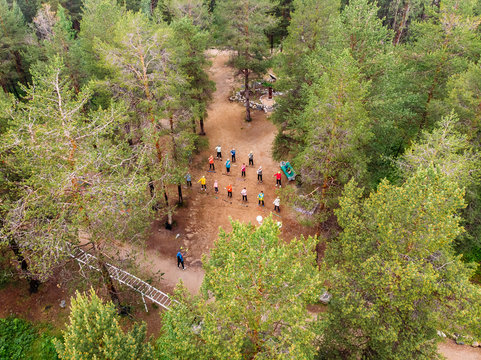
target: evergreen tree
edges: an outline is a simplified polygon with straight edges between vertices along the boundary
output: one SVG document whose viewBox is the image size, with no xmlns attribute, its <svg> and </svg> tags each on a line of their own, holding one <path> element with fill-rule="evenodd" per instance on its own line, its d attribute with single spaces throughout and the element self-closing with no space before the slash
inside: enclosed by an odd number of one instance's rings
<svg viewBox="0 0 481 360">
<path fill-rule="evenodd" d="M 0 0 L 0 85 L 5 92 L 12 92 L 18 97 L 20 96 L 17 82 L 21 82 L 22 84 L 26 84 L 28 80 L 28 70 L 29 62 L 26 60 L 25 55 L 30 47 L 30 45 L 35 45 L 34 39 L 29 32 L 25 22 L 24 17 L 16 1 L 14 1 L 10 4 L 7 0 Z"/>
<path fill-rule="evenodd" d="M 420 103 L 417 104 L 419 113 L 418 123 L 419 129 L 430 129 L 443 113 L 438 110 L 446 94 L 446 83 L 452 75 L 466 71 L 470 63 L 478 60 L 481 53 L 481 40 L 477 31 L 480 22 L 479 17 L 474 15 L 475 1 L 471 0 L 465 1 L 447 0 L 442 2 L 439 9 L 435 8 L 430 10 L 429 15 L 426 21 L 417 21 L 411 24 L 408 52 L 410 59 L 409 64 L 416 76 L 412 78 L 411 85 L 420 96 Z"/>
<path fill-rule="evenodd" d="M 387 181 L 382 182 L 375 193 L 365 200 L 360 199 L 362 191 L 352 181 L 345 189 L 344 195 L 340 201 L 341 208 L 335 212 L 343 230 L 338 241 L 331 243 L 326 251 L 329 285 L 332 296 L 328 314 L 322 327 L 321 358 L 355 358 L 404 359 L 408 358 L 427 359 L 438 359 L 436 343 L 440 340 L 436 330 L 470 333 L 477 337 L 480 329 L 476 325 L 481 314 L 480 289 L 468 281 L 472 271 L 461 262 L 460 256 L 455 256 L 452 246 L 455 238 L 463 232 L 457 212 L 465 206 L 463 198 L 464 193 L 455 182 L 447 178 L 437 169 L 430 167 L 424 170 L 420 169 L 401 186 L 392 185 Z"/>
<path fill-rule="evenodd" d="M 361 81 L 359 70 L 356 63 L 346 50 L 345 52 L 333 60 L 326 72 L 311 86 L 307 105 L 302 115 L 302 120 L 306 129 L 305 138 L 308 146 L 298 149 L 298 154 L 294 160 L 295 167 L 299 169 L 304 187 L 306 192 L 311 192 L 309 199 L 310 206 L 320 210 L 320 219 L 325 220 L 327 211 L 335 207 L 343 185 L 347 183 L 351 178 L 362 179 L 366 170 L 367 159 L 364 148 L 370 137 L 370 126 L 368 116 L 364 106 L 368 84 Z M 293 198 L 294 202 L 302 202 L 303 197 Z"/>
<path fill-rule="evenodd" d="M 63 342 L 55 339 L 55 345 L 60 358 L 67 360 L 91 359 L 106 360 L 142 360 L 153 359 L 153 348 L 146 340 L 146 324 L 135 325 L 131 331 L 125 333 L 120 325 L 116 313 L 116 309 L 112 303 L 104 303 L 96 294 L 92 288 L 87 296 L 76 292 L 76 298 L 72 298 L 69 318 L 70 322 L 63 334 Z"/>
<path fill-rule="evenodd" d="M 271 118 L 277 124 L 279 132 L 276 137 L 274 145 L 274 157 L 279 158 L 288 156 L 290 152 L 296 153 L 298 148 L 307 145 L 304 136 L 304 127 L 301 114 L 306 105 L 308 88 L 320 76 L 319 68 L 311 65 L 318 56 L 317 52 L 318 48 L 331 48 L 332 35 L 339 17 L 339 9 L 340 5 L 338 0 L 309 1 L 295 0 L 293 4 L 294 10 L 288 30 L 289 34 L 282 44 L 283 52 L 277 55 L 275 71 L 278 76 L 275 85 L 276 89 L 285 93 L 281 96 L 276 97 L 276 109 Z"/>
<path fill-rule="evenodd" d="M 61 60 L 55 57 L 49 65 L 33 72 L 34 85 L 24 89 L 30 101 L 19 104 L 19 109 L 14 113 L 11 130 L 4 137 L 2 148 L 3 161 L 23 176 L 17 183 L 19 195 L 15 201 L 9 202 L 1 235 L 2 241 L 14 241 L 22 255 L 30 265 L 29 271 L 38 279 L 43 280 L 48 278 L 57 264 L 69 255 L 65 250 L 68 242 L 75 244 L 79 242 L 79 230 L 87 233 L 99 262 L 105 284 L 117 306 L 119 302 L 99 246 L 104 240 L 108 240 L 108 234 L 115 234 L 116 239 L 133 240 L 142 233 L 150 217 L 150 203 L 146 193 L 148 179 L 139 172 L 130 147 L 124 142 L 119 142 L 115 136 L 125 121 L 125 109 L 118 105 L 105 110 L 101 109 L 89 113 L 85 107 L 91 95 L 89 88 L 82 89 L 77 95 L 72 89 Z"/>
<path fill-rule="evenodd" d="M 237 222 L 232 223 L 233 229 L 231 233 L 221 232 L 209 260 L 203 258 L 206 274 L 202 287 L 203 299 L 198 298 L 185 304 L 178 305 L 164 315 L 162 334 L 159 340 L 160 357 L 164 359 L 188 359 L 193 357 L 215 359 L 262 359 L 273 358 L 282 359 L 293 358 L 312 359 L 314 355 L 314 333 L 305 305 L 315 299 L 319 276 L 315 263 L 315 255 L 313 251 L 316 240 L 312 238 L 296 240 L 287 243 L 279 237 L 279 227 L 270 216 L 258 228 Z M 209 297 L 216 298 L 212 302 Z"/>
<path fill-rule="evenodd" d="M 269 65 L 268 57 L 269 49 L 265 33 L 274 23 L 274 18 L 271 14 L 274 3 L 269 0 L 241 0 L 239 1 L 227 0 L 216 1 L 215 15 L 218 27 L 218 35 L 224 46 L 234 51 L 234 55 L 232 60 L 233 66 L 244 76 L 244 90 L 246 113 L 245 121 L 251 121 L 250 108 L 250 94 L 249 79 L 252 74 L 263 74 Z"/>
<path fill-rule="evenodd" d="M 215 83 L 210 80 L 206 70 L 209 64 L 205 54 L 209 38 L 208 33 L 198 29 L 190 18 L 186 17 L 172 22 L 173 36 L 177 44 L 176 55 L 179 60 L 178 64 L 186 76 L 186 82 L 183 102 L 186 102 L 188 107 L 192 113 L 193 127 L 194 134 L 196 130 L 196 124 L 195 120 L 199 118 L 200 131 L 200 135 L 205 135 L 204 126 L 204 119 L 207 113 L 207 107 L 210 100 L 215 89 Z"/>
</svg>

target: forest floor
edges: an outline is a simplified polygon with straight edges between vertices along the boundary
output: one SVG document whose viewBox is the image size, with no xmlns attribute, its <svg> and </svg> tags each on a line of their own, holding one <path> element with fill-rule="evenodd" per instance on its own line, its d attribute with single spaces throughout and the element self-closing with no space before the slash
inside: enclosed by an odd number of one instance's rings
<svg viewBox="0 0 481 360">
<path fill-rule="evenodd" d="M 164 229 L 164 219 L 158 219 L 153 223 L 148 240 L 142 249 L 116 242 L 115 249 L 121 257 L 135 258 L 142 274 L 147 278 L 160 273 L 164 273 L 159 281 L 154 280 L 153 285 L 170 294 L 180 279 L 191 293 L 198 292 L 204 276 L 201 259 L 203 254 L 207 255 L 213 246 L 220 227 L 227 231 L 231 230 L 230 219 L 257 224 L 256 218 L 259 214 L 264 218 L 272 212 L 276 191 L 274 175 L 280 165 L 272 159 L 271 151 L 276 129 L 263 112 L 252 111 L 252 122 L 245 122 L 245 108 L 238 103 L 229 102 L 228 98 L 240 83 L 234 76 L 234 70 L 227 65 L 229 53 L 212 49 L 209 53 L 212 61 L 210 75 L 217 87 L 204 125 L 210 147 L 197 156 L 191 167 L 193 187 L 183 186 L 184 204 L 175 214 L 175 225 L 172 231 Z M 65 323 L 68 313 L 68 293 L 72 292 L 52 280 L 42 286 L 38 294 L 28 296 L 27 286 L 8 286 L 0 291 L 0 318 L 12 314 L 34 321 L 53 322 L 56 326 Z M 312 235 L 315 230 L 299 225 L 293 212 L 281 204 L 281 213 L 272 216 L 282 223 L 282 237 L 287 240 L 304 235 Z M 468 360 L 481 359 L 481 349 L 455 345 L 451 340 L 440 345 L 440 352 L 449 360 Z M 160 328 L 160 316 L 153 306 L 149 303 L 149 313 L 144 312 L 143 306 L 137 306 L 133 317 L 147 321 L 149 334 L 156 336 Z M 215 160 L 216 172 L 209 172 L 208 157 L 215 154 L 214 147 L 221 144 L 223 160 Z M 236 162 L 232 164 L 230 176 L 226 174 L 225 162 L 232 148 L 236 149 Z M 176 253 L 182 246 L 185 257 L 186 271 L 177 268 Z M 241 165 L 248 162 L 247 153 L 254 152 L 254 167 L 248 165 L 245 178 L 241 177 Z M 201 191 L 197 181 L 204 174 L 207 179 L 207 192 Z M 261 191 L 265 192 L 265 207 L 258 207 L 257 194 Z M 262 164 L 264 183 L 258 184 L 256 170 Z M 248 194 L 248 203 L 242 203 L 240 192 L 245 186 Z M 233 199 L 228 199 L 225 187 L 231 183 L 233 187 Z M 213 185 L 215 179 L 219 182 L 219 193 L 215 195 Z M 61 309 L 58 305 L 61 299 L 67 299 L 67 307 Z M 176 189 L 171 190 L 170 201 L 177 200 Z M 288 187 L 287 180 L 283 174 L 282 185 Z"/>
</svg>

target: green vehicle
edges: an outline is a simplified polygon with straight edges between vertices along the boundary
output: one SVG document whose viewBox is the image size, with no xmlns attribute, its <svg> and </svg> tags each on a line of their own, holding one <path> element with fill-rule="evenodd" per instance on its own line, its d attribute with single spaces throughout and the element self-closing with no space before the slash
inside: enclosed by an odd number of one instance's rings
<svg viewBox="0 0 481 360">
<path fill-rule="evenodd" d="M 280 164 L 280 166 L 288 180 L 291 181 L 293 181 L 297 179 L 301 175 L 296 174 L 289 162 L 281 161 Z"/>
</svg>

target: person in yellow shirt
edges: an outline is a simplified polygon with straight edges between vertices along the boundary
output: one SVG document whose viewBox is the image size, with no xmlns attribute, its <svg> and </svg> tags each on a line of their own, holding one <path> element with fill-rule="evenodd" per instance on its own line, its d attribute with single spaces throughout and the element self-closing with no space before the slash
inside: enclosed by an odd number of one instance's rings
<svg viewBox="0 0 481 360">
<path fill-rule="evenodd" d="M 207 191 L 206 190 L 206 180 L 205 176 L 202 176 L 198 181 L 199 184 L 200 182 L 201 186 L 201 190 Z"/>
</svg>

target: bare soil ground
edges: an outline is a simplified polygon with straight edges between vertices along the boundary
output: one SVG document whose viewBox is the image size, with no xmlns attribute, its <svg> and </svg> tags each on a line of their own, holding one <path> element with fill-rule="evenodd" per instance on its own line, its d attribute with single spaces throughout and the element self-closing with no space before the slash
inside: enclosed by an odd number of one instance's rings
<svg viewBox="0 0 481 360">
<path fill-rule="evenodd" d="M 276 196 L 274 173 L 279 169 L 279 164 L 272 159 L 271 149 L 276 130 L 263 112 L 252 111 L 253 120 L 249 123 L 245 122 L 245 108 L 239 104 L 229 102 L 228 98 L 237 83 L 233 69 L 227 66 L 229 52 L 210 51 L 212 62 L 210 74 L 217 86 L 205 125 L 205 129 L 210 145 L 208 150 L 200 154 L 193 163 L 191 171 L 193 183 L 193 188 L 183 187 L 185 205 L 175 213 L 175 228 L 171 231 L 164 229 L 164 219 L 159 219 L 152 224 L 151 234 L 144 248 L 136 248 L 118 243 L 116 249 L 122 256 L 134 252 L 142 273 L 148 276 L 163 272 L 162 280 L 153 284 L 166 292 L 171 292 L 180 279 L 192 293 L 197 293 L 204 277 L 201 260 L 202 255 L 209 253 L 221 227 L 227 231 L 231 230 L 230 219 L 257 224 L 256 217 L 269 215 L 273 209 L 272 203 Z M 27 283 L 20 282 L 0 290 L 0 317 L 15 315 L 34 321 L 48 322 L 62 328 L 68 317 L 71 291 L 53 280 L 41 286 L 38 294 L 29 296 Z M 299 225 L 293 213 L 281 205 L 281 213 L 272 215 L 282 223 L 282 237 L 287 240 L 304 235 L 313 234 L 313 230 Z M 448 340 L 439 347 L 440 353 L 450 360 L 461 360 L 481 359 L 481 349 L 467 346 L 459 346 Z M 144 312 L 138 298 L 133 317 L 147 322 L 149 334 L 156 336 L 160 328 L 159 309 L 149 304 L 149 313 Z M 215 161 L 216 172 L 208 172 L 208 157 L 215 154 L 214 147 L 221 144 L 224 159 Z M 185 257 L 186 271 L 178 270 L 175 256 L 180 247 L 187 249 Z M 230 176 L 226 174 L 224 163 L 232 148 L 236 149 L 237 162 L 232 164 Z M 240 168 L 243 162 L 248 163 L 247 153 L 254 151 L 254 167 L 247 167 L 246 178 L 242 178 Z M 207 192 L 201 191 L 197 181 L 204 174 L 207 179 Z M 262 190 L 265 194 L 265 207 L 258 207 L 256 196 Z M 256 170 L 260 164 L 263 168 L 264 183 L 258 184 Z M 248 193 L 248 204 L 242 204 L 240 192 L 245 186 Z M 225 188 L 230 183 L 233 187 L 233 198 L 228 200 Z M 219 194 L 214 194 L 213 183 L 217 179 L 219 183 Z M 67 307 L 63 309 L 58 305 L 63 298 L 67 301 Z M 176 199 L 176 189 L 171 190 L 170 199 Z M 287 180 L 283 174 L 282 185 L 287 186 Z M 321 311 L 314 306 L 309 309 L 314 312 Z"/>
<path fill-rule="evenodd" d="M 209 108 L 205 128 L 210 148 L 196 157 L 191 169 L 193 188 L 182 187 L 186 204 L 175 215 L 176 227 L 171 231 L 163 230 L 163 221 L 153 224 L 152 234 L 147 242 L 146 249 L 149 267 L 164 273 L 160 288 L 170 291 L 180 279 L 189 290 L 196 293 L 200 287 L 203 277 L 201 258 L 203 254 L 208 254 L 214 243 L 220 227 L 227 231 L 231 230 L 230 219 L 257 224 L 256 218 L 259 214 L 264 218 L 272 212 L 276 191 L 274 174 L 279 169 L 279 164 L 272 159 L 271 152 L 272 144 L 276 131 L 275 127 L 267 118 L 265 113 L 258 111 L 251 111 L 253 121 L 245 122 L 245 109 L 240 103 L 232 103 L 228 99 L 239 80 L 234 78 L 234 70 L 227 65 L 230 53 L 214 50 L 210 52 L 212 63 L 210 75 L 216 84 L 216 90 Z M 290 211 L 281 205 L 281 214 L 274 213 L 273 217 L 282 223 L 282 236 L 287 239 L 306 234 L 312 234 L 313 230 L 299 225 Z M 215 172 L 209 172 L 208 156 L 216 154 L 214 149 L 219 144 L 222 148 L 223 160 L 215 160 Z M 185 258 L 186 271 L 178 270 L 175 256 L 180 247 L 187 250 Z M 234 147 L 236 151 L 236 162 L 232 164 L 230 175 L 226 173 L 225 160 L 230 157 L 230 151 Z M 254 154 L 254 166 L 247 166 L 245 179 L 241 177 L 241 165 L 248 162 L 247 155 L 252 150 Z M 262 190 L 265 194 L 265 207 L 258 206 L 257 195 Z M 197 181 L 204 174 L 207 180 L 207 191 L 201 191 L 201 186 Z M 259 166 L 263 167 L 263 183 L 258 183 L 256 171 Z M 246 186 L 248 202 L 242 204 L 240 192 Z M 229 184 L 233 186 L 233 199 L 228 198 L 225 188 Z M 215 194 L 213 186 L 215 179 L 219 182 L 219 193 Z M 282 182 L 283 186 L 294 186 L 293 184 L 287 185 L 287 180 L 283 175 Z M 170 198 L 177 199 L 174 190 Z"/>
</svg>

